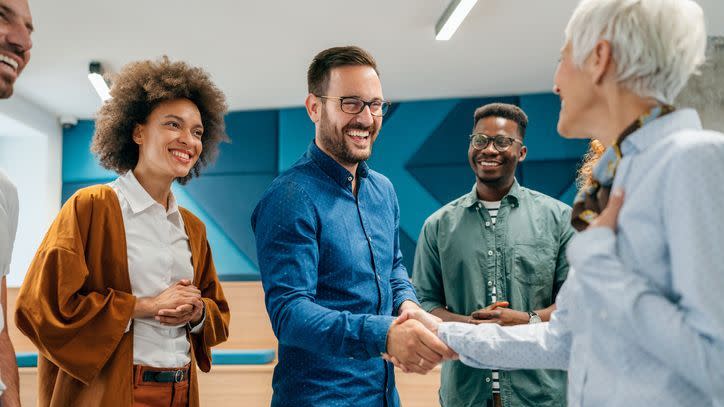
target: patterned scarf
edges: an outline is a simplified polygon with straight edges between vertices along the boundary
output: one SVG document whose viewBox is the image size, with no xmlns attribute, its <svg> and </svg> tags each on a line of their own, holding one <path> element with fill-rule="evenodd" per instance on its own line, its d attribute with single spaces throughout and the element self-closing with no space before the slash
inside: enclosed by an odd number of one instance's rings
<svg viewBox="0 0 724 407">
<path fill-rule="evenodd" d="M 583 231 L 593 222 L 601 211 L 606 207 L 617 168 L 622 157 L 620 145 L 626 137 L 652 121 L 674 111 L 674 107 L 670 105 L 658 105 L 647 113 L 638 118 L 624 130 L 612 147 L 607 148 L 594 166 L 591 174 L 592 179 L 588 186 L 579 190 L 574 201 L 571 224 L 578 231 Z"/>
</svg>

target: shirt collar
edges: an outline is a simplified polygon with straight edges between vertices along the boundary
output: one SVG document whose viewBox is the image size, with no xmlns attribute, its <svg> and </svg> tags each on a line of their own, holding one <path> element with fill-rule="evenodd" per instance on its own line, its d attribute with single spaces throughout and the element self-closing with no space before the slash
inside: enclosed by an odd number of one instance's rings
<svg viewBox="0 0 724 407">
<path fill-rule="evenodd" d="M 508 193 L 501 200 L 501 202 L 506 201 L 510 203 L 513 207 L 517 207 L 518 205 L 521 189 L 519 184 L 515 178 L 514 181 Z M 476 185 L 473 185 L 471 192 L 466 195 L 463 199 L 462 204 L 465 207 L 470 207 L 478 203 L 479 199 L 477 193 Z"/>
<path fill-rule="evenodd" d="M 306 155 L 320 167 L 323 171 L 340 185 L 345 188 L 349 187 L 352 180 L 353 175 L 332 158 L 319 148 L 313 140 L 310 144 Z M 365 160 L 358 164 L 357 172 L 357 176 L 364 178 L 368 177 L 369 168 Z"/>
<path fill-rule="evenodd" d="M 130 170 L 118 178 L 118 185 L 134 214 L 142 212 L 157 203 L 143 187 L 132 172 Z M 169 196 L 168 209 L 165 214 L 170 215 L 174 213 L 178 213 L 178 206 L 172 192 Z"/>
<path fill-rule="evenodd" d="M 628 136 L 621 144 L 621 151 L 623 156 L 639 153 L 663 138 L 662 137 L 684 129 L 691 129 L 702 130 L 702 125 L 700 119 L 696 111 L 692 109 L 680 109 L 656 119 L 645 125 Z"/>
</svg>

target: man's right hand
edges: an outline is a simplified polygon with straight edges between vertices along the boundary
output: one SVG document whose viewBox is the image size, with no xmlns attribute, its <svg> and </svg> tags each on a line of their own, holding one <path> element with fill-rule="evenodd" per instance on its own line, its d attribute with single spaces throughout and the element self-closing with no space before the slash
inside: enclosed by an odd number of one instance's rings
<svg viewBox="0 0 724 407">
<path fill-rule="evenodd" d="M 455 353 L 434 334 L 419 321 L 414 319 L 409 319 L 403 322 L 393 323 L 389 329 L 387 337 L 387 356 L 406 371 L 422 374 L 425 374 L 445 359 L 451 359 L 455 357 Z"/>
</svg>

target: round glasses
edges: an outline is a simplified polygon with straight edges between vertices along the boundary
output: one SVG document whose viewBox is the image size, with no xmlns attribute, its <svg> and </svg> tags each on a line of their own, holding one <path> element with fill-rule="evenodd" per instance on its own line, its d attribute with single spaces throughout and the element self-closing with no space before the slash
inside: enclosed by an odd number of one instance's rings
<svg viewBox="0 0 724 407">
<path fill-rule="evenodd" d="M 388 101 L 376 99 L 368 102 L 356 97 L 345 97 L 323 96 L 317 95 L 317 97 L 325 99 L 332 99 L 340 101 L 340 107 L 343 112 L 350 114 L 359 114 L 364 110 L 365 106 L 369 106 L 370 114 L 373 116 L 381 117 L 385 115 L 388 110 L 391 103 Z"/>
<path fill-rule="evenodd" d="M 498 135 L 494 137 L 491 137 L 481 133 L 476 134 L 472 134 L 469 136 L 471 145 L 477 150 L 484 150 L 492 143 L 496 151 L 501 152 L 507 151 L 514 143 L 518 143 L 523 144 L 522 142 L 514 138 L 501 135 Z"/>
</svg>

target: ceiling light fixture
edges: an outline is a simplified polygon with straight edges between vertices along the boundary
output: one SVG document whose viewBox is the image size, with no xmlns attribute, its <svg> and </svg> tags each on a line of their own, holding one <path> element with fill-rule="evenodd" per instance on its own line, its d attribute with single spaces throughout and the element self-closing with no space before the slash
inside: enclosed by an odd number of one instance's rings
<svg viewBox="0 0 724 407">
<path fill-rule="evenodd" d="M 436 24 L 436 40 L 445 41 L 450 39 L 478 0 L 453 0 L 449 5 Z"/>
<path fill-rule="evenodd" d="M 97 93 L 102 101 L 105 102 L 111 98 L 108 84 L 102 75 L 103 71 L 102 70 L 101 63 L 97 61 L 92 61 L 89 65 L 89 71 L 88 78 Z"/>
</svg>

